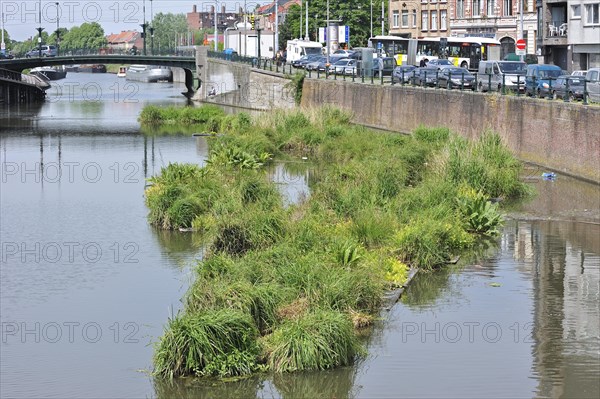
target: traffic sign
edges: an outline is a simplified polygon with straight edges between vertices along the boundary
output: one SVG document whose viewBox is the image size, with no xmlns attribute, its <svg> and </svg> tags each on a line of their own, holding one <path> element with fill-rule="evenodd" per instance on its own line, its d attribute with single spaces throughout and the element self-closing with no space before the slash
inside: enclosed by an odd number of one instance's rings
<svg viewBox="0 0 600 399">
<path fill-rule="evenodd" d="M 518 39 L 516 43 L 516 49 L 521 50 L 525 50 L 526 46 L 526 42 L 525 39 Z"/>
</svg>

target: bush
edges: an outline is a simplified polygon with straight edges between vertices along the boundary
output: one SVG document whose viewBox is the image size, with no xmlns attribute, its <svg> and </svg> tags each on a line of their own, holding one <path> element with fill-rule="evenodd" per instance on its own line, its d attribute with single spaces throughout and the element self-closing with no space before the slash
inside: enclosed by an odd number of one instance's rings
<svg viewBox="0 0 600 399">
<path fill-rule="evenodd" d="M 319 311 L 302 316 L 296 320 L 287 320 L 268 340 L 269 353 L 267 362 L 272 370 L 279 373 L 284 372 L 311 370 L 322 370 L 350 364 L 356 355 L 362 351 L 354 331 L 352 323 L 347 315 L 328 311 Z"/>
<path fill-rule="evenodd" d="M 255 342 L 258 332 L 250 317 L 237 311 L 229 310 L 208 311 L 200 314 L 187 314 L 170 320 L 164 334 L 159 340 L 154 357 L 154 375 L 171 378 L 189 374 L 202 375 L 216 375 L 222 377 L 244 375 L 254 372 L 257 368 L 256 360 L 259 350 Z"/>
</svg>

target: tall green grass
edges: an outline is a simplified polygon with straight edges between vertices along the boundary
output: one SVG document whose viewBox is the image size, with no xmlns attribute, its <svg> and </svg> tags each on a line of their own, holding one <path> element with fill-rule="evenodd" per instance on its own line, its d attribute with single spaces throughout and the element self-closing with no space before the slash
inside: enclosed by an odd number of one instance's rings
<svg viewBox="0 0 600 399">
<path fill-rule="evenodd" d="M 444 128 L 418 128 L 412 136 L 377 132 L 350 124 L 351 115 L 337 109 L 327 107 L 305 111 L 276 111 L 254 119 L 245 114 L 225 116 L 209 110 L 202 113 L 219 135 L 210 140 L 210 156 L 206 166 L 172 164 L 162 169 L 161 174 L 150 179 L 146 194 L 150 223 L 165 229 L 192 228 L 200 232 L 207 251 L 196 272 L 196 278 L 185 297 L 183 314 L 169 322 L 155 354 L 155 373 L 160 376 L 200 375 L 235 376 L 262 370 L 276 371 L 321 370 L 351 363 L 362 352 L 354 330 L 373 321 L 382 303 L 382 291 L 404 285 L 409 266 L 430 269 L 446 264 L 455 255 L 473 248 L 480 236 L 497 234 L 501 219 L 499 209 L 488 202 L 489 197 L 513 197 L 527 194 L 528 188 L 517 179 L 521 165 L 502 144 L 498 136 L 487 132 L 475 143 L 456 137 Z M 302 157 L 310 158 L 310 197 L 299 204 L 285 205 L 275 184 L 268 179 L 267 167 L 272 159 L 298 160 Z M 224 314 L 230 315 L 236 326 L 224 322 Z M 150 108 L 148 119 L 160 113 Z"/>
<path fill-rule="evenodd" d="M 354 332 L 352 323 L 347 316 L 336 312 L 324 311 L 319 311 L 305 315 L 297 320 L 292 320 L 285 323 L 268 339 L 269 363 L 270 369 L 276 372 L 287 372 L 309 370 L 322 370 L 350 364 L 356 355 L 362 350 L 357 337 Z"/>
</svg>

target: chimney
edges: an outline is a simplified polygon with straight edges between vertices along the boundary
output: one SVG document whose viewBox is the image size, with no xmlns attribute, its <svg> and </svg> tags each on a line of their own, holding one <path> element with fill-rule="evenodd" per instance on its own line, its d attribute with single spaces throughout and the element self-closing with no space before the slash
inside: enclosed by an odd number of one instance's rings
<svg viewBox="0 0 600 399">
<path fill-rule="evenodd" d="M 211 7 L 211 15 L 214 15 L 215 10 L 215 6 L 213 4 Z"/>
<path fill-rule="evenodd" d="M 193 5 L 193 10 L 192 11 L 193 13 L 197 13 L 197 6 L 195 5 Z"/>
<path fill-rule="evenodd" d="M 221 9 L 221 13 L 224 14 L 226 13 L 226 7 L 223 5 Z"/>
</svg>

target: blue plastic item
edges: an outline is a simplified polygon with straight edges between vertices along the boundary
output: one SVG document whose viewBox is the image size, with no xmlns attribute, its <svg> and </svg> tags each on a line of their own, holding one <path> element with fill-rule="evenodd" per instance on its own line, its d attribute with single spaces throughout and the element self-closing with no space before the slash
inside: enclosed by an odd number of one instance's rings
<svg viewBox="0 0 600 399">
<path fill-rule="evenodd" d="M 556 178 L 556 174 L 552 172 L 546 172 L 542 174 L 543 179 L 546 180 L 555 180 Z"/>
</svg>

